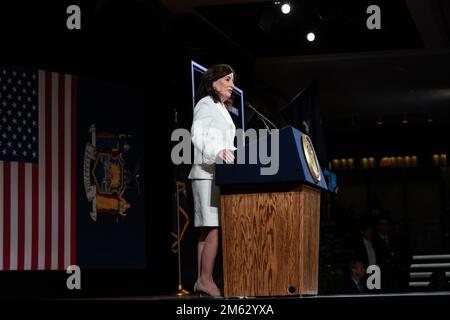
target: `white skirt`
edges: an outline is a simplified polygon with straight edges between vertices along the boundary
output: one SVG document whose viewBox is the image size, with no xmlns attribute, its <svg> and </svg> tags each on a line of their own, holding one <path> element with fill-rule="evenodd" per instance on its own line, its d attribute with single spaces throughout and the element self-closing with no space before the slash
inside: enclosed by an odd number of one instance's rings
<svg viewBox="0 0 450 320">
<path fill-rule="evenodd" d="M 219 211 L 220 201 L 220 188 L 216 186 L 214 180 L 202 179 L 193 179 L 192 182 L 192 188 L 194 203 L 195 220 L 194 223 L 196 227 L 216 227 L 220 225 Z"/>
</svg>

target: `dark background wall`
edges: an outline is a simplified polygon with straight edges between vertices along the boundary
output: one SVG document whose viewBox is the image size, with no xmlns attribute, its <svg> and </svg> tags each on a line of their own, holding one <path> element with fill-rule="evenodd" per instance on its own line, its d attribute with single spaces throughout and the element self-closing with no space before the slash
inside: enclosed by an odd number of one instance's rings
<svg viewBox="0 0 450 320">
<path fill-rule="evenodd" d="M 345 209 L 356 219 L 361 218 L 370 206 L 371 198 L 376 197 L 380 200 L 380 207 L 389 212 L 392 219 L 401 224 L 403 230 L 406 234 L 411 245 L 415 252 L 438 251 L 444 251 L 448 249 L 444 241 L 445 226 L 443 222 L 448 194 L 447 190 L 448 180 L 448 168 L 430 167 L 423 168 L 382 168 L 370 170 L 360 170 L 352 172 L 339 172 L 339 194 L 337 198 L 337 205 Z"/>
</svg>

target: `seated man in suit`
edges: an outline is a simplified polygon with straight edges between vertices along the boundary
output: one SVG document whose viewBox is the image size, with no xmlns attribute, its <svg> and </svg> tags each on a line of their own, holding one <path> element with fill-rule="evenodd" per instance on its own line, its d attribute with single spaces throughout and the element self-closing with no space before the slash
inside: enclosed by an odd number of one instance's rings
<svg viewBox="0 0 450 320">
<path fill-rule="evenodd" d="M 366 276 L 366 270 L 364 264 L 359 260 L 351 260 L 349 267 L 350 274 L 349 278 L 346 282 L 345 293 L 367 293 L 368 291 L 365 280 Z"/>
</svg>

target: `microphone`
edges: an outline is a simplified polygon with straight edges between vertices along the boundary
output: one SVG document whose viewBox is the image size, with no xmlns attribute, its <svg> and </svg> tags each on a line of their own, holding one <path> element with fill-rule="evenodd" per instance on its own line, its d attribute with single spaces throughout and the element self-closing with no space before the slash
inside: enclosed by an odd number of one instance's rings
<svg viewBox="0 0 450 320">
<path fill-rule="evenodd" d="M 255 108 L 248 102 L 247 103 L 248 107 L 250 107 L 257 115 L 263 123 L 265 127 L 269 132 L 270 134 L 271 130 L 267 124 L 266 121 L 270 123 L 273 127 L 275 129 L 277 129 L 277 127 L 268 119 Z"/>
</svg>

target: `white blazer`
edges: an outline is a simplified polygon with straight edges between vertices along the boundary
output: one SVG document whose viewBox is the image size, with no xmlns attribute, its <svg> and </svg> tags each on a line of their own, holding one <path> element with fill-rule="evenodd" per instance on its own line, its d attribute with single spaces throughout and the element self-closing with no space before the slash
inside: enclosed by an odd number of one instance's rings
<svg viewBox="0 0 450 320">
<path fill-rule="evenodd" d="M 236 129 L 232 119 L 226 107 L 221 102 L 215 103 L 211 96 L 206 96 L 197 103 L 194 109 L 193 123 L 191 129 L 191 140 L 194 146 L 194 163 L 189 175 L 189 179 L 214 179 L 215 164 L 219 151 L 226 149 L 237 150 L 234 146 L 234 140 Z"/>
</svg>

